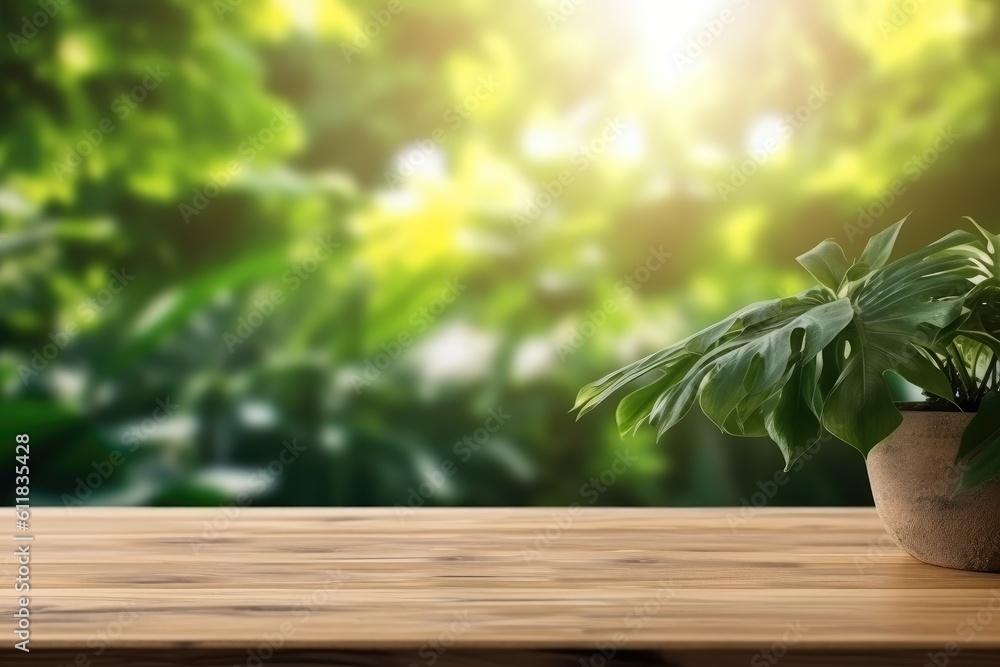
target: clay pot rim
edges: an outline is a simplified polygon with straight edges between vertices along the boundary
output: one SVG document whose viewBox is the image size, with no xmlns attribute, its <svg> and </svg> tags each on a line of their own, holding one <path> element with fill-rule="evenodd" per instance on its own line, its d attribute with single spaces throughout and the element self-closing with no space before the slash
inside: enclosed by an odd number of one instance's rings
<svg viewBox="0 0 1000 667">
<path fill-rule="evenodd" d="M 902 414 L 920 414 L 943 415 L 973 415 L 978 414 L 978 411 L 967 412 L 960 410 L 932 410 L 922 409 L 916 406 L 924 405 L 923 403 L 911 402 L 896 402 L 895 406 Z"/>
</svg>

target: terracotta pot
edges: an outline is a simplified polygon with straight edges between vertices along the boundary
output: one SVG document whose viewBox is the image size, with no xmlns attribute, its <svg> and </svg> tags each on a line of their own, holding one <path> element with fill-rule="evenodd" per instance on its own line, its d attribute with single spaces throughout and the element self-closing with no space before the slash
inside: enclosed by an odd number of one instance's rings
<svg viewBox="0 0 1000 667">
<path fill-rule="evenodd" d="M 867 458 L 867 467 L 877 509 L 885 528 L 896 544 L 915 558 L 934 565 L 973 571 L 1000 571 L 1000 481 L 994 480 L 972 489 L 954 494 L 962 473 L 954 464 L 962 434 L 973 415 L 968 413 L 904 412 L 904 423 L 891 436 L 871 450 Z"/>
</svg>

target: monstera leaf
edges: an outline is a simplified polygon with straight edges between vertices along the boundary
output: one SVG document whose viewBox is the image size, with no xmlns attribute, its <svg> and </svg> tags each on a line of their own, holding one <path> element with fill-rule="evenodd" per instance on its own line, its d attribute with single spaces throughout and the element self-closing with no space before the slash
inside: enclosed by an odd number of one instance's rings
<svg viewBox="0 0 1000 667">
<path fill-rule="evenodd" d="M 934 338 L 929 332 L 946 327 L 962 316 L 966 294 L 973 288 L 968 262 L 955 259 L 943 251 L 974 241 L 974 236 L 959 231 L 924 249 L 873 273 L 853 290 L 854 318 L 841 337 L 846 350 L 841 366 L 841 373 L 824 404 L 823 424 L 832 434 L 856 447 L 865 454 L 902 424 L 902 417 L 894 403 L 884 375 L 891 371 L 928 392 L 949 399 L 953 391 L 949 379 L 933 361 Z"/>
<path fill-rule="evenodd" d="M 955 383 L 980 381 L 983 392 L 998 382 L 997 296 L 1000 292 L 1000 238 L 980 228 L 984 238 L 959 230 L 916 252 L 890 263 L 892 249 L 903 225 L 903 220 L 871 238 L 858 260 L 850 262 L 841 247 L 829 239 L 797 259 L 820 285 L 792 297 L 755 304 L 684 340 L 582 388 L 574 408 L 583 416 L 616 391 L 647 375 L 656 375 L 648 384 L 624 397 L 615 413 L 621 434 L 632 433 L 646 422 L 655 426 L 660 437 L 699 403 L 703 412 L 724 432 L 742 436 L 768 435 L 778 444 L 788 467 L 827 431 L 866 454 L 900 425 L 902 417 L 893 400 L 886 376 L 893 372 L 948 406 L 962 396 Z M 970 428 L 968 449 L 961 454 L 972 461 L 966 478 L 973 484 L 1000 475 L 1000 437 L 997 417 L 983 417 L 983 412 L 1000 410 L 992 397 Z"/>
<path fill-rule="evenodd" d="M 958 490 L 970 488 L 986 481 L 1000 477 L 1000 394 L 992 393 L 985 397 L 979 411 L 965 430 L 956 462 L 966 467 Z"/>
</svg>

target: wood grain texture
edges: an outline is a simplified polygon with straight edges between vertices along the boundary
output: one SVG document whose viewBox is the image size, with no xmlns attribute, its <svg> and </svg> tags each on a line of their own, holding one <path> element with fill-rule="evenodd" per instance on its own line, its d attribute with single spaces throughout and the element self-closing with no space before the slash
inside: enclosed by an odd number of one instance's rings
<svg viewBox="0 0 1000 667">
<path fill-rule="evenodd" d="M 745 664 L 752 656 L 823 651 L 901 651 L 924 661 L 927 653 L 953 647 L 974 665 L 982 651 L 1000 651 L 1000 576 L 934 568 L 911 559 L 890 543 L 872 509 L 762 509 L 739 520 L 739 509 L 595 509 L 426 509 L 401 517 L 392 509 L 44 509 L 32 513 L 32 648 L 89 653 L 130 650 L 348 650 L 411 651 L 409 663 L 430 664 L 418 654 L 437 655 L 436 665 L 484 649 L 613 650 L 620 655 L 647 650 L 680 661 L 691 651 L 730 652 Z M 0 610 L 9 628 L 15 595 L 3 595 Z"/>
<path fill-rule="evenodd" d="M 477 650 L 455 649 L 432 660 L 411 650 L 385 651 L 342 651 L 308 650 L 278 651 L 269 658 L 256 660 L 246 652 L 219 650 L 154 650 L 110 651 L 99 656 L 71 651 L 46 651 L 15 655 L 0 654 L 0 663 L 7 667 L 263 667 L 318 667 L 322 666 L 355 667 L 745 667 L 842 667 L 854 665 L 869 667 L 995 667 L 999 664 L 995 652 L 963 652 L 943 662 L 937 661 L 925 652 L 795 652 L 786 654 L 772 662 L 755 653 L 705 651 L 683 652 L 626 651 L 617 653 L 609 661 L 600 653 L 581 651 L 535 650 Z"/>
</svg>

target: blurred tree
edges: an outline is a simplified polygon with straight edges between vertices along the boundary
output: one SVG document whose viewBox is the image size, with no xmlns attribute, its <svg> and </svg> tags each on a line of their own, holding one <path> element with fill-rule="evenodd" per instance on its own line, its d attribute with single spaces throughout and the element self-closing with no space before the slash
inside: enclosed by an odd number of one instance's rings
<svg viewBox="0 0 1000 667">
<path fill-rule="evenodd" d="M 433 4 L 249 0 L 64 3 L 20 0 L 0 5 L 10 49 L 0 51 L 5 106 L 0 111 L 0 424 L 44 444 L 34 482 L 46 502 L 336 504 L 740 504 L 781 469 L 780 455 L 768 443 L 731 441 L 695 417 L 657 446 L 648 432 L 622 443 L 607 409 L 578 424 L 566 413 L 578 387 L 642 353 L 654 350 L 747 301 L 795 292 L 806 280 L 791 258 L 830 235 L 857 251 L 867 236 L 915 209 L 902 245 L 913 247 L 945 232 L 967 213 L 991 225 L 1000 57 L 996 11 L 989 1 L 954 0 L 907 10 L 905 3 L 681 3 L 593 0 L 589 3 L 452 1 Z M 769 501 L 781 504 L 870 503 L 862 462 L 832 442 Z M 625 450 L 633 458 L 626 474 L 594 497 L 589 486 Z"/>
</svg>

